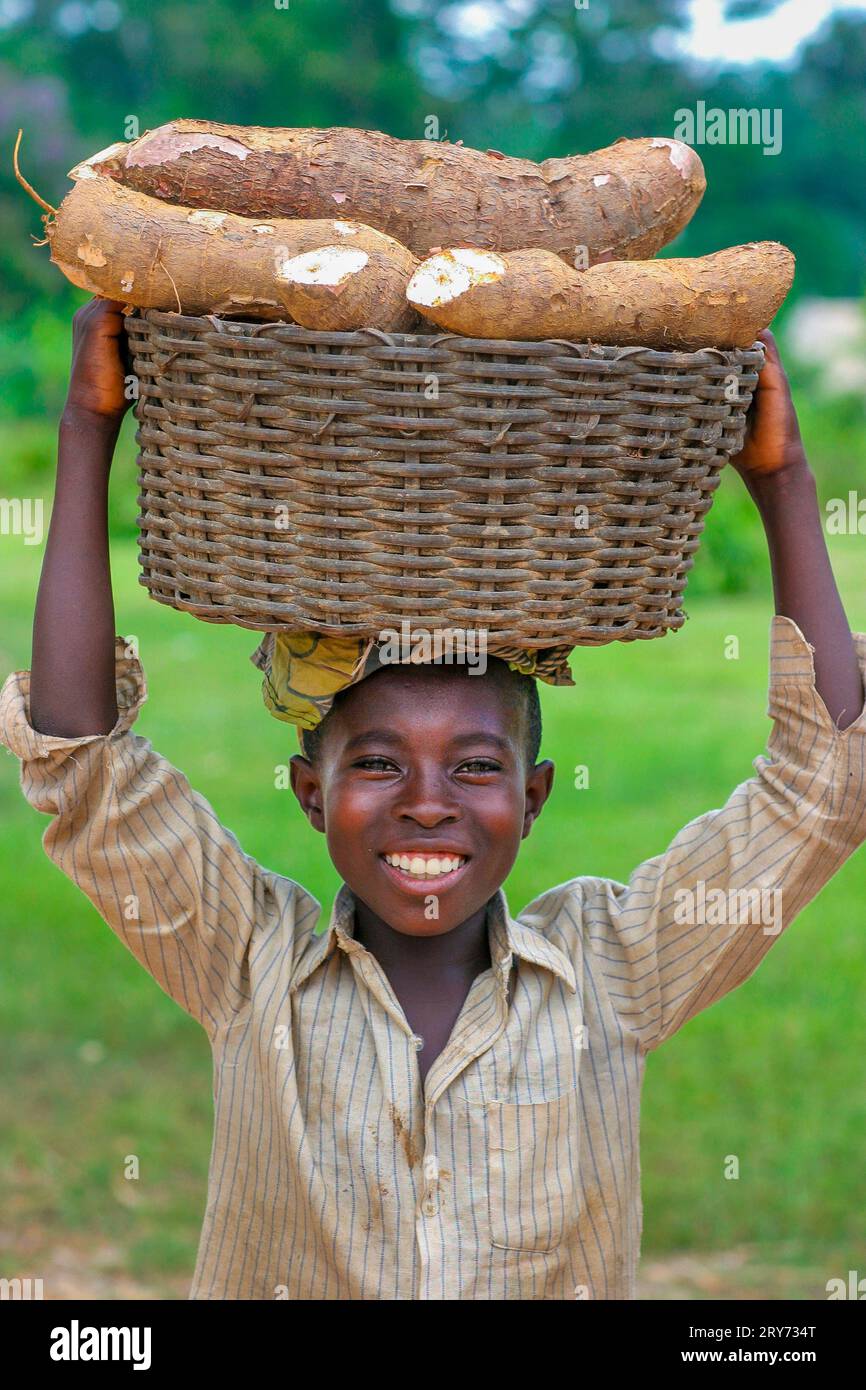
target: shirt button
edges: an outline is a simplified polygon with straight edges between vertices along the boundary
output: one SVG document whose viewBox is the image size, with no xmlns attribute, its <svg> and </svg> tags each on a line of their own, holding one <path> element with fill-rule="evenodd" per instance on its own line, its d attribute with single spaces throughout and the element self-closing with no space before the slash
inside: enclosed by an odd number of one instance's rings
<svg viewBox="0 0 866 1390">
<path fill-rule="evenodd" d="M 436 1214 L 437 1210 L 437 1203 L 435 1197 L 426 1197 L 422 1204 L 422 1210 L 425 1215 L 432 1216 Z"/>
<path fill-rule="evenodd" d="M 411 1040 L 412 1046 L 418 1051 L 422 1050 L 425 1044 L 422 1036 L 413 1033 Z"/>
</svg>

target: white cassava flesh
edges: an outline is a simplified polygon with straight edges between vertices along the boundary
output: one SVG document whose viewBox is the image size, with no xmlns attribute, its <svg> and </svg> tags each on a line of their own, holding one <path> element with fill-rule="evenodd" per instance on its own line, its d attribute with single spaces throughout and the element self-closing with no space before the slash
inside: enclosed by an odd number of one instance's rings
<svg viewBox="0 0 866 1390">
<path fill-rule="evenodd" d="M 335 287 L 342 284 L 351 276 L 363 269 L 369 261 L 369 255 L 361 250 L 331 245 L 277 263 L 276 270 L 277 279 L 291 284 L 316 285 Z"/>
<path fill-rule="evenodd" d="M 419 307 L 436 307 L 448 303 L 475 285 L 496 280 L 506 271 L 506 263 L 499 254 L 463 248 L 456 248 L 428 257 L 415 272 L 407 290 L 407 298 Z"/>
</svg>

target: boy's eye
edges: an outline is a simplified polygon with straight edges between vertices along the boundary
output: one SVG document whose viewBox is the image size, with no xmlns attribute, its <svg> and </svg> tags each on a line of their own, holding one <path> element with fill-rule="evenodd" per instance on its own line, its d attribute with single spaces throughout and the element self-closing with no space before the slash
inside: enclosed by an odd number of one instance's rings
<svg viewBox="0 0 866 1390">
<path fill-rule="evenodd" d="M 458 773 L 467 773 L 471 775 L 481 775 L 494 773 L 501 770 L 501 764 L 492 759 L 480 757 L 466 761 L 459 766 Z"/>
<path fill-rule="evenodd" d="M 501 771 L 501 764 L 493 759 L 480 757 L 471 760 L 467 760 L 456 769 L 457 773 L 473 776 L 489 775 Z M 352 767 L 362 770 L 377 773 L 385 773 L 399 770 L 396 764 L 391 760 L 382 755 L 369 755 L 353 761 Z"/>
</svg>

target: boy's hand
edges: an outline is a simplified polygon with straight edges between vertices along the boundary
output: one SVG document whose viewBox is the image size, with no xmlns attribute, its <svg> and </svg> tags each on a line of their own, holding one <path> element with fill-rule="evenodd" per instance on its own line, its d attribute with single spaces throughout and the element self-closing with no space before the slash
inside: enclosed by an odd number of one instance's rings
<svg viewBox="0 0 866 1390">
<path fill-rule="evenodd" d="M 805 453 L 788 381 L 773 334 L 767 329 L 757 335 L 766 347 L 766 358 L 747 416 L 747 430 L 743 448 L 730 461 L 749 487 L 755 482 L 767 480 L 769 476 L 796 467 L 806 467 Z"/>
<path fill-rule="evenodd" d="M 845 730 L 863 712 L 864 692 L 857 653 L 828 556 L 816 480 L 808 465 L 787 378 L 772 333 L 765 329 L 759 336 L 766 347 L 766 359 L 747 418 L 747 432 L 742 450 L 731 461 L 741 476 L 761 516 L 768 542 L 777 615 L 791 619 L 813 651 L 815 691 L 838 730 Z"/>
<path fill-rule="evenodd" d="M 118 425 L 132 402 L 125 394 L 125 377 L 131 370 L 128 345 L 123 323 L 123 303 L 96 297 L 74 313 L 72 363 L 65 413 L 95 416 Z"/>
</svg>

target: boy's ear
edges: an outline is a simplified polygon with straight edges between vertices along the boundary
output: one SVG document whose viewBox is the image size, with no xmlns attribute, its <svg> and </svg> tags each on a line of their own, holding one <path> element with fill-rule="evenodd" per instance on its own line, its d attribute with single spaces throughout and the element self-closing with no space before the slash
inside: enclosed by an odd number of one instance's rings
<svg viewBox="0 0 866 1390">
<path fill-rule="evenodd" d="M 527 776 L 525 792 L 525 811 L 521 838 L 526 838 L 550 794 L 554 780 L 555 766 L 551 760 L 544 760 L 536 765 Z"/>
<path fill-rule="evenodd" d="M 304 755 L 296 754 L 290 758 L 290 780 L 292 788 L 301 807 L 313 827 L 324 834 L 325 826 L 320 777 L 314 765 Z"/>
</svg>

